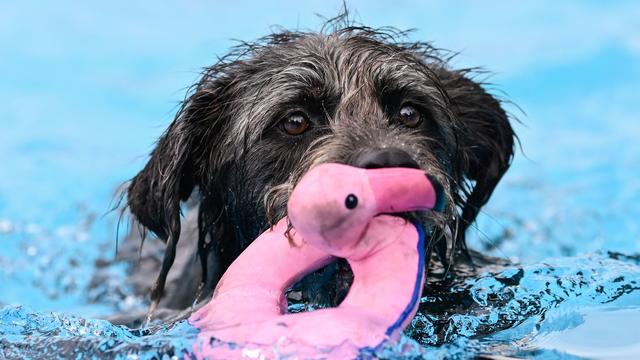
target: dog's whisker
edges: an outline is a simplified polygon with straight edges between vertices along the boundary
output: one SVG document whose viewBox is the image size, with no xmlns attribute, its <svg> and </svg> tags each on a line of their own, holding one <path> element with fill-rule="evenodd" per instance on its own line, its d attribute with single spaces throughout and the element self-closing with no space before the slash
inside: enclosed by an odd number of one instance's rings
<svg viewBox="0 0 640 360">
<path fill-rule="evenodd" d="M 477 231 L 481 236 L 482 241 L 484 241 L 489 244 L 490 244 L 491 248 L 496 250 L 500 255 L 500 257 L 507 260 L 511 263 L 515 263 L 516 262 L 501 249 L 500 250 L 499 244 L 493 241 L 485 232 L 480 229 L 476 223 L 475 223 L 471 225 L 475 231 Z"/>
</svg>

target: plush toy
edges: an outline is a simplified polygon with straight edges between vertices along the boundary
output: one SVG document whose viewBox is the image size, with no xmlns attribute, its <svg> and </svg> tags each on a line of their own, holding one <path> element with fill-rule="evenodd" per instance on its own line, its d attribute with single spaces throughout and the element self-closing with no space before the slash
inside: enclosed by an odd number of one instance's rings
<svg viewBox="0 0 640 360">
<path fill-rule="evenodd" d="M 279 354 L 291 353 L 303 358 L 321 356 L 352 358 L 363 352 L 374 351 L 387 340 L 397 337 L 408 324 L 417 310 L 424 280 L 424 234 L 422 228 L 400 217 L 388 214 L 420 210 L 439 210 L 442 206 L 441 190 L 422 170 L 408 168 L 362 169 L 339 164 L 324 164 L 311 169 L 300 181 L 292 193 L 288 205 L 288 216 L 257 238 L 231 265 L 220 281 L 210 302 L 190 317 L 189 322 L 201 330 L 194 351 L 198 357 L 209 358 L 239 357 L 252 349 L 278 349 Z M 286 314 L 287 306 L 284 292 L 304 276 L 328 264 L 336 257 L 346 258 L 354 274 L 353 283 L 345 299 L 338 307 L 291 314 Z M 294 228 L 288 232 L 288 220 Z"/>
</svg>

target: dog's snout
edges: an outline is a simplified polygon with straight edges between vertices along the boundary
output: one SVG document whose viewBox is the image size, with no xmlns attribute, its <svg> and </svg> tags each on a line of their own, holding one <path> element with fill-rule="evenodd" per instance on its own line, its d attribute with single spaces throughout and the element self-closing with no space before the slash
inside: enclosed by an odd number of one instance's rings
<svg viewBox="0 0 640 360">
<path fill-rule="evenodd" d="M 367 169 L 388 168 L 392 167 L 419 168 L 418 164 L 406 151 L 396 148 L 384 148 L 380 149 L 376 149 L 366 150 L 360 153 L 356 158 L 353 164 L 354 166 Z"/>
</svg>

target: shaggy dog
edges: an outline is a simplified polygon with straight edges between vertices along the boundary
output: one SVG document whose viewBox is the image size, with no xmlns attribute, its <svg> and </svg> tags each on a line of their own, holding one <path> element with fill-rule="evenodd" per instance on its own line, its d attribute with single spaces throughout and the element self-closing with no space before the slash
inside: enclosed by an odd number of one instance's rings
<svg viewBox="0 0 640 360">
<path fill-rule="evenodd" d="M 410 167 L 423 169 L 440 182 L 446 195 L 447 205 L 443 214 L 427 213 L 411 214 L 431 229 L 428 254 L 446 270 L 454 263 L 471 262 L 465 243 L 465 234 L 512 161 L 515 135 L 500 101 L 474 80 L 471 69 L 456 70 L 449 68 L 446 54 L 422 42 L 404 42 L 405 34 L 391 29 L 344 26 L 318 32 L 280 32 L 251 43 L 242 44 L 203 72 L 202 77 L 191 89 L 173 121 L 159 140 L 146 165 L 133 179 L 127 188 L 127 206 L 137 222 L 167 244 L 158 277 L 151 289 L 152 308 L 164 297 L 167 278 L 177 253 L 182 263 L 197 251 L 199 266 L 181 265 L 162 306 L 176 309 L 189 307 L 198 294 L 208 295 L 224 271 L 254 238 L 285 215 L 288 196 L 300 177 L 318 163 L 337 162 L 365 168 Z M 338 264 L 297 285 L 297 299 L 335 305 L 349 286 L 349 268 Z M 189 200 L 186 226 L 181 220 L 182 209 Z M 141 278 L 148 282 L 148 272 Z"/>
</svg>

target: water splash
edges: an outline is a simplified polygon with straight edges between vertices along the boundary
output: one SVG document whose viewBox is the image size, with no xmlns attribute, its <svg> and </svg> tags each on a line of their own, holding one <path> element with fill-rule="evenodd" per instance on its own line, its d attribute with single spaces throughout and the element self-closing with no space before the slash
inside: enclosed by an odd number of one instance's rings
<svg viewBox="0 0 640 360">
<path fill-rule="evenodd" d="M 614 253 L 605 253 L 552 259 L 526 266 L 486 267 L 480 276 L 466 281 L 449 289 L 450 293 L 466 304 L 464 309 L 455 313 L 440 313 L 432 311 L 442 299 L 427 295 L 421 299 L 425 313 L 417 316 L 402 338 L 365 357 L 374 356 L 381 358 L 408 357 L 433 358 L 468 358 L 484 355 L 573 358 L 577 346 L 587 347 L 592 339 L 584 338 L 582 343 L 573 341 L 567 346 L 566 331 L 593 328 L 588 319 L 604 309 L 610 314 L 621 311 L 634 321 L 640 320 L 640 291 L 640 258 Z M 197 330 L 184 321 L 166 326 L 158 326 L 142 330 L 133 330 L 101 320 L 86 319 L 56 312 L 35 312 L 21 306 L 8 306 L 0 310 L 0 358 L 37 358 L 45 354 L 57 354 L 63 357 L 81 357 L 141 359 L 182 357 L 189 353 L 195 342 Z M 611 353 L 634 354 L 638 349 L 629 346 L 640 339 L 630 338 L 625 344 L 611 340 L 609 347 L 600 346 L 600 350 Z M 266 349 L 252 347 L 238 348 L 250 357 L 268 354 L 281 354 L 283 359 L 296 354 L 280 352 L 276 344 Z M 330 356 L 332 349 L 325 349 L 325 354 Z"/>
</svg>

